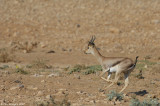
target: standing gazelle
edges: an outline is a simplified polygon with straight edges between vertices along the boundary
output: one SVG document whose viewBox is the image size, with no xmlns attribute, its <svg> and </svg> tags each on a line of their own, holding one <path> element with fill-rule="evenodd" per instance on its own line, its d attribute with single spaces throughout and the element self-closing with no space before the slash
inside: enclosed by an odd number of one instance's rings
<svg viewBox="0 0 160 106">
<path fill-rule="evenodd" d="M 101 65 L 103 70 L 103 71 L 100 75 L 101 78 L 106 81 L 109 82 L 113 82 L 106 88 L 113 86 L 111 85 L 114 85 L 115 82 L 116 84 L 120 76 L 120 73 L 124 73 L 125 81 L 125 85 L 121 91 L 119 92 L 122 92 L 127 87 L 129 83 L 129 79 L 128 78 L 129 74 L 133 71 L 135 67 L 137 62 L 138 56 L 136 58 L 134 62 L 132 59 L 125 57 L 106 57 L 102 56 L 98 50 L 97 49 L 94 43 L 95 37 L 92 37 L 88 44 L 88 49 L 86 50 L 85 51 L 86 54 L 93 54 Z M 110 75 L 111 77 L 112 72 L 116 72 L 114 81 L 111 81 L 110 79 Z M 107 72 L 108 72 L 108 76 L 106 80 L 103 76 L 106 72 Z"/>
</svg>

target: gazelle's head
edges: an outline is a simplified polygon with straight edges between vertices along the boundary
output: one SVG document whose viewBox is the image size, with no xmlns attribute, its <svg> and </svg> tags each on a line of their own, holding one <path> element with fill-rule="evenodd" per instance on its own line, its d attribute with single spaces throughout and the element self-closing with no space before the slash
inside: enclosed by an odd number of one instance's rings
<svg viewBox="0 0 160 106">
<path fill-rule="evenodd" d="M 92 36 L 91 40 L 88 42 L 88 47 L 84 52 L 84 53 L 89 54 L 93 54 L 94 52 L 95 45 L 94 42 L 95 38 L 96 40 L 95 36 Z"/>
</svg>

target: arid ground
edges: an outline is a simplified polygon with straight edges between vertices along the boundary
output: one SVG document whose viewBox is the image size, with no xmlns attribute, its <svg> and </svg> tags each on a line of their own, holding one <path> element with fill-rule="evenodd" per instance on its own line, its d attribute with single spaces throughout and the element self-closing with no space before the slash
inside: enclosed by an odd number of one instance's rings
<svg viewBox="0 0 160 106">
<path fill-rule="evenodd" d="M 160 99 L 160 0 L 0 0 L 0 105 L 6 105 L 45 106 L 96 106 L 105 106 L 116 105 L 127 106 L 131 104 L 131 99 L 137 98 L 141 101 L 148 99 Z M 103 89 L 110 84 L 99 78 L 100 70 L 97 70 L 94 73 L 86 74 L 86 67 L 98 68 L 100 69 L 99 64 L 94 56 L 83 54 L 88 42 L 94 34 L 96 37 L 95 43 L 102 55 L 116 57 L 128 57 L 134 60 L 137 55 L 139 58 L 136 69 L 131 74 L 129 78 L 130 82 L 128 87 L 123 93 L 123 100 L 119 101 L 115 99 L 109 102 L 107 94 L 112 90 L 120 91 L 124 85 L 124 80 L 122 76 L 119 81 L 119 85 L 115 85 L 107 89 Z"/>
</svg>

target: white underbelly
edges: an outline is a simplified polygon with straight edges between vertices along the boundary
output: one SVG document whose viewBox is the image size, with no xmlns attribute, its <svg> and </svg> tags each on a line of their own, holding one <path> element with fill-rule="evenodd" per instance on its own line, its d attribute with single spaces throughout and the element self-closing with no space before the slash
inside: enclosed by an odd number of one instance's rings
<svg viewBox="0 0 160 106">
<path fill-rule="evenodd" d="M 116 72 L 118 68 L 118 65 L 117 65 L 113 67 L 111 67 L 109 71 L 112 72 Z"/>
</svg>

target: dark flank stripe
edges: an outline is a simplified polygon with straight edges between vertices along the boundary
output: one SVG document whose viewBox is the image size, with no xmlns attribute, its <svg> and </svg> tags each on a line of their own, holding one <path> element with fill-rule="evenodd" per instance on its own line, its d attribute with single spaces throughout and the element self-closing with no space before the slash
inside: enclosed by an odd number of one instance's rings
<svg viewBox="0 0 160 106">
<path fill-rule="evenodd" d="M 126 60 L 126 59 L 127 58 L 123 59 L 114 63 L 112 66 L 113 67 L 117 65 L 123 61 Z"/>
</svg>

